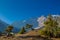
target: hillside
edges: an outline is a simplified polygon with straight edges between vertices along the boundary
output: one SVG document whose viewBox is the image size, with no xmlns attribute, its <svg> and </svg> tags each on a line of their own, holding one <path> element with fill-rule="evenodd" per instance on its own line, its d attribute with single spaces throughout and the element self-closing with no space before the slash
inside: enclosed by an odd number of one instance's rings
<svg viewBox="0 0 60 40">
<path fill-rule="evenodd" d="M 38 30 L 34 30 L 32 31 L 27 32 L 29 33 L 21 34 L 16 34 L 15 37 L 10 37 L 2 36 L 1 35 L 0 40 L 60 40 L 60 38 L 50 38 L 52 39 L 44 37 L 43 37 L 39 35 L 39 31 Z"/>
<path fill-rule="evenodd" d="M 16 21 L 11 24 L 13 26 L 18 30 L 15 30 L 15 32 L 19 32 L 22 27 L 24 26 L 25 28 L 26 24 L 32 24 L 34 29 L 36 27 L 38 26 L 37 18 L 31 18 L 29 19 L 20 21 Z"/>
<path fill-rule="evenodd" d="M 5 23 L 4 21 L 0 20 L 0 30 L 1 32 L 5 31 L 5 30 L 9 24 Z"/>
<path fill-rule="evenodd" d="M 16 34 L 16 36 L 39 36 L 40 34 L 39 35 L 39 30 L 33 30 L 31 31 L 30 31 L 24 34 Z"/>
</svg>

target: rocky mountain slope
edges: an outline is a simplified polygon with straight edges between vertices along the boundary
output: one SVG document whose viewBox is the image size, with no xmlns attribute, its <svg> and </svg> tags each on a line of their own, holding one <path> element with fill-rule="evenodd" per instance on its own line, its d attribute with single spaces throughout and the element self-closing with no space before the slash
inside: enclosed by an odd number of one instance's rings
<svg viewBox="0 0 60 40">
<path fill-rule="evenodd" d="M 4 21 L 0 20 L 0 30 L 1 32 L 5 31 L 5 30 L 9 24 L 5 23 Z"/>
</svg>

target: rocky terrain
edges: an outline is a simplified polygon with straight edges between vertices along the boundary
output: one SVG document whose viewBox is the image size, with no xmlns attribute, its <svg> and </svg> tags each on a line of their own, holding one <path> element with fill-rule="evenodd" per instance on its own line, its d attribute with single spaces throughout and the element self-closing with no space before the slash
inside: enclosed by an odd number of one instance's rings
<svg viewBox="0 0 60 40">
<path fill-rule="evenodd" d="M 50 38 L 52 39 L 49 38 L 37 37 L 38 36 L 34 37 L 30 37 L 32 36 L 26 37 L 6 37 L 2 36 L 1 38 L 0 36 L 0 40 L 60 40 L 60 38 Z"/>
<path fill-rule="evenodd" d="M 43 37 L 39 35 L 39 31 L 35 30 L 28 32 L 24 34 L 15 34 L 15 35 L 10 37 L 4 36 L 0 36 L 0 40 L 60 40 L 60 38 L 51 38 Z"/>
</svg>

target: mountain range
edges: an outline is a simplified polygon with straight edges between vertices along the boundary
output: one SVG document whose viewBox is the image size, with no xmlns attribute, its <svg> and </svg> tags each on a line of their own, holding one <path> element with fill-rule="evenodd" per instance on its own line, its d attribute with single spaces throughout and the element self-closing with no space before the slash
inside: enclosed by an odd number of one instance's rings
<svg viewBox="0 0 60 40">
<path fill-rule="evenodd" d="M 29 18 L 31 19 L 20 21 L 14 21 L 16 22 L 12 23 L 12 26 L 16 27 L 18 29 L 14 31 L 16 31 L 19 32 L 21 28 L 26 26 L 26 24 L 30 24 L 33 25 L 33 29 L 34 28 L 38 26 L 37 18 Z"/>
<path fill-rule="evenodd" d="M 28 20 L 16 21 L 11 24 L 14 28 L 13 31 L 14 32 L 16 33 L 19 32 L 21 28 L 26 26 L 26 24 L 30 24 L 33 25 L 34 30 L 35 29 L 39 29 L 44 25 L 43 22 L 45 21 L 46 17 L 42 16 L 41 17 L 33 18 L 28 19 Z M 4 31 L 8 26 L 9 24 L 1 20 L 0 21 L 0 31 Z M 57 21 L 59 24 L 60 27 L 60 15 L 53 15 L 53 17 L 56 21 L 57 19 Z"/>
<path fill-rule="evenodd" d="M 18 29 L 15 31 L 19 32 L 21 28 L 26 26 L 26 24 L 30 24 L 34 26 L 33 27 L 34 29 L 38 29 L 43 28 L 44 24 L 43 24 L 46 19 L 46 17 L 45 16 L 41 16 L 36 18 L 31 18 L 27 20 L 17 21 L 13 22 L 12 25 Z M 60 15 L 52 15 L 54 20 L 58 20 L 57 21 L 59 24 L 60 26 Z"/>
</svg>

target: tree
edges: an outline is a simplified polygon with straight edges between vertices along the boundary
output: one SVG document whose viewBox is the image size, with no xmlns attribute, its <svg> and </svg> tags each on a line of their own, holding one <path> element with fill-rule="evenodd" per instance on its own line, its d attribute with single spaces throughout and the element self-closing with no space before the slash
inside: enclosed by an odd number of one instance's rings
<svg viewBox="0 0 60 40">
<path fill-rule="evenodd" d="M 30 29 L 30 27 L 32 31 L 33 29 L 33 27 L 32 29 L 33 25 L 27 24 L 26 25 L 26 29 Z"/>
<path fill-rule="evenodd" d="M 9 36 L 13 29 L 13 26 L 8 26 L 6 30 L 5 31 L 7 32 L 7 36 Z"/>
<path fill-rule="evenodd" d="M 52 36 L 55 37 L 57 36 L 57 33 L 58 29 L 57 31 L 58 25 L 57 21 L 53 20 L 53 17 L 50 15 L 49 15 L 44 23 L 44 28 L 43 32 L 45 29 L 45 33 L 44 31 L 45 35 L 46 35 L 50 37 Z"/>
<path fill-rule="evenodd" d="M 53 20 L 53 18 L 50 14 L 47 18 L 47 19 L 44 23 L 46 28 L 44 29 L 48 32 L 46 33 L 49 33 L 49 37 L 51 34 L 51 37 L 53 33 L 53 36 L 57 36 L 57 29 L 58 25 L 57 21 Z"/>
<path fill-rule="evenodd" d="M 23 34 L 26 32 L 26 31 L 24 27 L 23 26 L 20 32 L 18 33 Z"/>
</svg>

